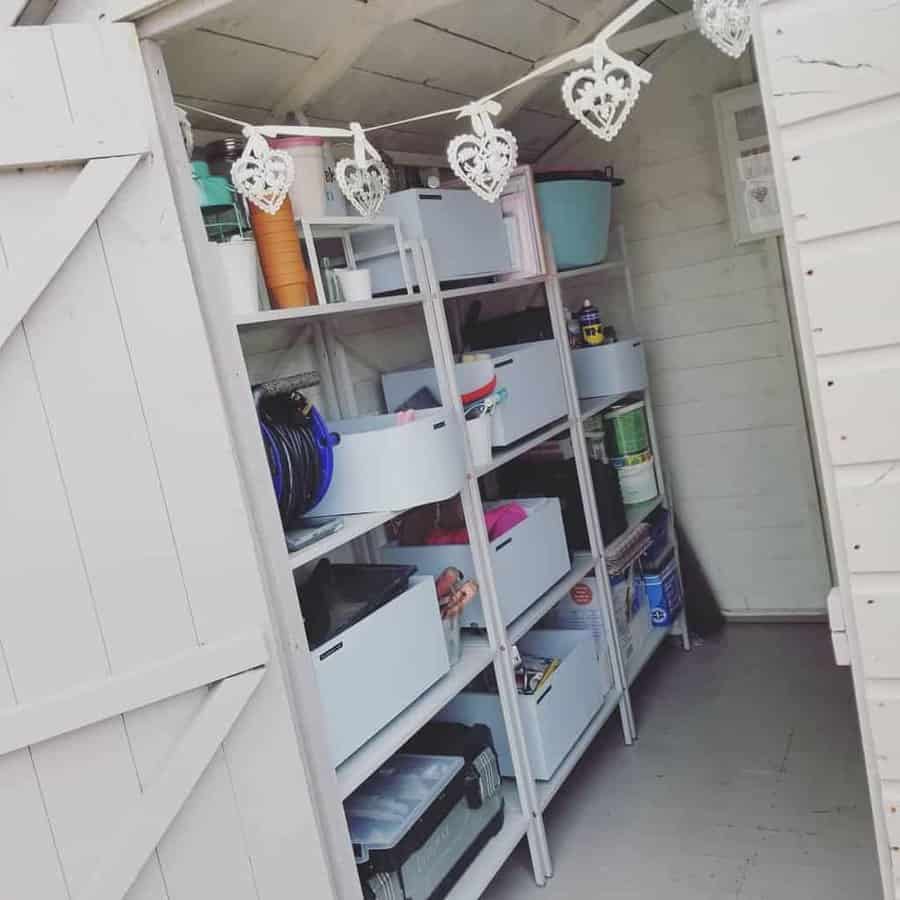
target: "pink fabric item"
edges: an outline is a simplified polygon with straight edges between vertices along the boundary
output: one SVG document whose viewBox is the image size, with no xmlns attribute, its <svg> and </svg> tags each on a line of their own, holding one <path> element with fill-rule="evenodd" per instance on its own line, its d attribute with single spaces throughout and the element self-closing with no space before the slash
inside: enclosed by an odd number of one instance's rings
<svg viewBox="0 0 900 900">
<path fill-rule="evenodd" d="M 485 511 L 485 520 L 490 540 L 496 540 L 527 518 L 527 512 L 521 505 L 515 502 L 511 502 Z M 425 539 L 425 544 L 434 546 L 445 545 L 464 545 L 470 543 L 467 529 L 446 529 L 434 528 Z"/>
</svg>

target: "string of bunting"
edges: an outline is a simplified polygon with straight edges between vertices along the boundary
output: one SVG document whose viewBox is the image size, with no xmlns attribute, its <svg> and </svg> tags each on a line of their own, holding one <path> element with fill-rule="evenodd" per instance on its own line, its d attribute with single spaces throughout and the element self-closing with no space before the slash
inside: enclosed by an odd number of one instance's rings
<svg viewBox="0 0 900 900">
<path fill-rule="evenodd" d="M 181 106 L 240 126 L 247 141 L 242 154 L 232 167 L 233 187 L 250 202 L 272 215 L 279 210 L 294 179 L 293 161 L 287 153 L 271 148 L 265 138 L 296 136 L 353 139 L 353 156 L 337 162 L 335 177 L 342 193 L 362 216 L 371 217 L 379 212 L 389 189 L 388 170 L 366 135 L 376 131 L 446 115 L 469 119 L 473 133 L 459 134 L 448 143 L 447 156 L 451 170 L 470 190 L 489 202 L 496 201 L 517 164 L 518 152 L 516 137 L 508 130 L 494 124 L 502 109 L 497 97 L 534 79 L 544 77 L 567 64 L 581 64 L 562 81 L 561 90 L 565 106 L 574 119 L 602 140 L 611 141 L 617 136 L 636 103 L 642 86 L 651 80 L 651 73 L 613 51 L 607 41 L 655 0 L 637 0 L 586 44 L 551 59 L 513 82 L 472 103 L 398 121 L 364 128 L 356 121 L 345 128 L 278 125 L 256 126 L 193 106 Z M 751 40 L 750 0 L 693 0 L 693 14 L 701 33 L 721 51 L 737 59 Z"/>
</svg>

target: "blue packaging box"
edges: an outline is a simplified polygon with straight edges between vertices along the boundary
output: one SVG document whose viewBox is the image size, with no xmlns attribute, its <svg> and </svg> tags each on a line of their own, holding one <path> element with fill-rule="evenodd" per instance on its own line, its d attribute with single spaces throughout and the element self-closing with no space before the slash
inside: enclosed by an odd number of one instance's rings
<svg viewBox="0 0 900 900">
<path fill-rule="evenodd" d="M 683 592 L 677 560 L 674 555 L 659 574 L 645 574 L 643 578 L 645 593 L 649 607 L 651 622 L 654 627 L 669 627 L 682 609 L 683 597 Z"/>
</svg>

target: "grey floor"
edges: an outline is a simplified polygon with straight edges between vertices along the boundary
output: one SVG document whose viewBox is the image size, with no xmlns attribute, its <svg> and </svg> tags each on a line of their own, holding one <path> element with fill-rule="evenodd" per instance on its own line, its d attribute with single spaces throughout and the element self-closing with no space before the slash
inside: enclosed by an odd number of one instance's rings
<svg viewBox="0 0 900 900">
<path fill-rule="evenodd" d="M 826 627 L 810 625 L 737 625 L 686 655 L 675 646 L 664 646 L 638 681 L 634 701 L 641 737 L 633 748 L 624 748 L 617 719 L 606 726 L 548 809 L 547 826 L 556 873 L 543 890 L 534 887 L 526 847 L 521 845 L 483 896 L 488 900 L 637 900 L 643 898 L 674 900 L 876 900 L 881 897 L 869 807 L 848 669 L 835 668 Z"/>
</svg>

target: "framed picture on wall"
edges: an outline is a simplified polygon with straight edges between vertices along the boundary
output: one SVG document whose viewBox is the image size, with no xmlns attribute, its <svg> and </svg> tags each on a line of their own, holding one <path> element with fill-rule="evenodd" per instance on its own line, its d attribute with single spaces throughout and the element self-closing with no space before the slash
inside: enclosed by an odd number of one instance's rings
<svg viewBox="0 0 900 900">
<path fill-rule="evenodd" d="M 781 233 L 782 229 L 780 208 L 775 181 L 768 134 L 759 86 L 753 84 L 715 95 L 713 99 L 718 134 L 721 163 L 732 232 L 736 244 L 743 244 Z"/>
</svg>

